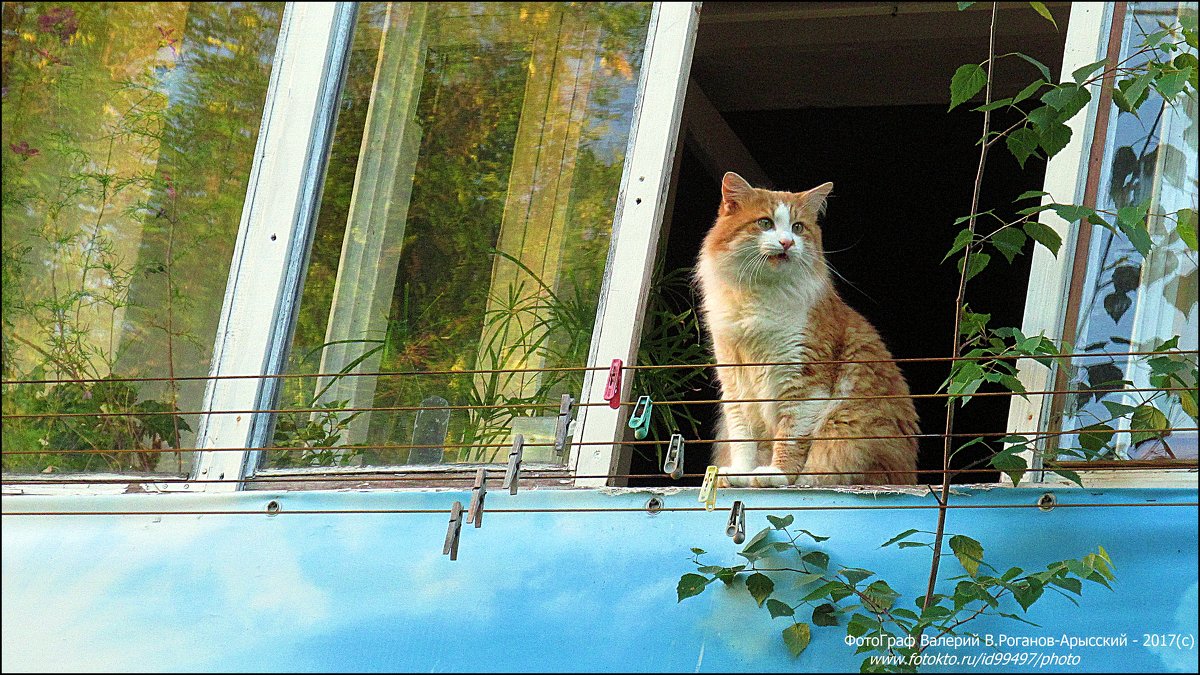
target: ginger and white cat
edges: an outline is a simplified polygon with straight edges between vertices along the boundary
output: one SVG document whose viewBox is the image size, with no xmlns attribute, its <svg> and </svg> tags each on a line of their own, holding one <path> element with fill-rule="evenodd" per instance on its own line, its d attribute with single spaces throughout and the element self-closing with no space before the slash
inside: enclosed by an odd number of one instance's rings
<svg viewBox="0 0 1200 675">
<path fill-rule="evenodd" d="M 722 181 L 723 197 L 717 219 L 704 240 L 697 267 L 703 314 L 719 364 L 781 363 L 789 365 L 716 367 L 722 399 L 717 439 L 800 439 L 753 442 L 743 441 L 714 443 L 714 462 L 723 474 L 752 473 L 748 476 L 722 475 L 721 484 L 735 486 L 823 485 L 860 483 L 903 484 L 915 482 L 918 421 L 906 382 L 874 327 L 841 299 L 832 286 L 817 223 L 833 184 L 827 183 L 802 193 L 756 189 L 732 171 Z M 907 438 L 882 439 L 860 437 L 911 435 Z M 839 474 L 803 475 L 799 472 L 844 472 Z M 830 361 L 877 361 L 869 363 L 834 363 Z M 736 402 L 748 399 L 773 399 L 765 402 Z M 854 398 L 894 394 L 894 398 Z"/>
</svg>

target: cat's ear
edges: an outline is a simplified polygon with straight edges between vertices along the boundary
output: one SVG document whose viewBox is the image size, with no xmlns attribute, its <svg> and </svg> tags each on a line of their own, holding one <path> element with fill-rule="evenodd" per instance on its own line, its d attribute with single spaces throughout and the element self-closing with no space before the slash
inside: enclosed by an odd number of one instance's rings
<svg viewBox="0 0 1200 675">
<path fill-rule="evenodd" d="M 749 183 L 735 172 L 727 172 L 722 178 L 722 196 L 721 213 L 726 214 L 736 211 L 753 191 Z"/>
<path fill-rule="evenodd" d="M 804 192 L 800 196 L 800 208 L 802 219 L 806 222 L 815 222 L 818 216 L 824 213 L 826 206 L 826 199 L 833 189 L 833 182 L 826 182 L 826 183 Z"/>
</svg>

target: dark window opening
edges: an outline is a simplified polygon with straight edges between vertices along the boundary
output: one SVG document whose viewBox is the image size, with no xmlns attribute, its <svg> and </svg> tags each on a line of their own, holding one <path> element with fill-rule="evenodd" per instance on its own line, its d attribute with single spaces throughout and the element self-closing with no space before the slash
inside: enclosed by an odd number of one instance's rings
<svg viewBox="0 0 1200 675">
<path fill-rule="evenodd" d="M 947 113 L 950 77 L 960 64 L 980 62 L 986 55 L 990 11 L 939 11 L 878 3 L 727 3 L 706 5 L 701 17 L 673 191 L 659 249 L 658 286 L 668 289 L 666 314 L 660 301 L 646 317 L 646 335 L 671 331 L 662 320 L 695 306 L 699 293 L 679 284 L 690 272 L 720 200 L 720 176 L 750 157 L 777 189 L 801 191 L 831 180 L 835 186 L 822 227 L 827 259 L 849 283 L 835 277 L 834 286 L 845 301 L 872 322 L 895 358 L 950 356 L 958 273 L 952 260 L 941 263 L 959 228 L 951 223 L 969 213 L 983 116 L 970 110 L 978 100 Z M 998 19 L 996 53 L 1020 51 L 1040 60 L 1056 75 L 1060 70 L 1069 7 L 1051 4 L 1058 30 L 1026 6 L 1001 9 Z M 973 310 L 992 314 L 992 326 L 1021 326 L 1031 259 L 1028 249 L 1010 265 L 998 257 L 969 284 L 966 299 Z M 1024 191 L 1042 189 L 1046 163 L 1032 158 L 1022 169 L 1004 147 L 994 147 L 989 156 L 979 211 L 995 208 L 1001 217 L 1014 211 L 1011 201 Z M 672 428 L 688 438 L 713 439 L 716 404 L 675 405 L 674 419 L 660 417 L 654 436 L 662 445 L 632 445 L 631 475 L 661 473 L 661 456 Z M 956 412 L 955 433 L 1004 432 L 1007 427 L 1009 396 L 976 397 Z M 900 364 L 913 394 L 934 394 L 950 370 L 946 362 Z M 999 61 L 993 98 L 1010 96 L 1037 75 L 1031 65 L 1012 58 Z M 707 368 L 702 376 L 675 382 L 676 397 L 698 402 L 719 398 L 715 375 Z M 922 434 L 939 434 L 944 428 L 945 398 L 916 398 Z M 919 469 L 941 469 L 942 438 L 920 438 Z M 701 475 L 711 459 L 708 445 L 688 445 L 684 470 Z M 951 466 L 987 468 L 988 452 L 980 444 L 958 454 Z M 630 480 L 635 485 L 697 484 L 698 477 L 675 481 L 665 477 Z M 958 474 L 955 483 L 998 481 L 998 472 Z M 710 106 L 708 122 L 697 123 L 696 87 Z M 993 114 L 993 127 L 1004 128 L 1018 118 L 1001 110 Z M 920 473 L 920 483 L 941 483 L 938 473 Z M 725 134 L 712 131 L 714 108 Z M 704 331 L 702 358 L 708 358 L 708 334 Z M 690 328 L 676 316 L 676 333 Z"/>
</svg>

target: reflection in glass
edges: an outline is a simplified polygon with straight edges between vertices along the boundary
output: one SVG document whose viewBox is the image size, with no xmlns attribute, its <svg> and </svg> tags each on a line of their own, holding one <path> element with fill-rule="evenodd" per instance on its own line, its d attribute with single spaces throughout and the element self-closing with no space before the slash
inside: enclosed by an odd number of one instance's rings
<svg viewBox="0 0 1200 675">
<path fill-rule="evenodd" d="M 1171 216 L 1182 209 L 1197 210 L 1197 102 L 1193 88 L 1166 102 L 1153 88 L 1136 115 L 1112 110 L 1097 210 L 1114 214 L 1123 209 L 1149 207 L 1148 227 L 1154 246 L 1144 258 L 1126 237 L 1102 227 L 1093 228 L 1076 342 L 1078 352 L 1120 352 L 1153 350 L 1177 334 L 1179 350 L 1197 349 L 1197 256 L 1177 234 Z M 1146 401 L 1159 408 L 1171 428 L 1194 428 L 1194 420 L 1182 409 L 1178 396 L 1114 391 L 1129 387 L 1154 388 L 1146 357 L 1099 357 L 1074 359 L 1070 374 L 1071 395 L 1066 396 L 1063 429 L 1108 422 L 1124 406 L 1137 406 Z M 1134 55 L 1146 35 L 1185 19 L 1196 25 L 1195 4 L 1170 2 L 1130 2 L 1124 29 L 1121 59 L 1132 67 L 1145 62 L 1149 55 Z M 1145 438 L 1154 434 L 1116 434 L 1106 450 L 1112 459 L 1196 458 L 1196 432 L 1174 432 L 1165 439 Z M 1073 438 L 1064 438 L 1063 447 L 1075 447 Z M 1130 428 L 1127 414 L 1120 428 Z"/>
<path fill-rule="evenodd" d="M 360 13 L 298 321 L 289 358 L 289 372 L 321 376 L 286 379 L 282 404 L 299 410 L 276 418 L 274 445 L 295 450 L 269 452 L 269 467 L 496 461 L 507 457 L 509 435 L 521 432 L 529 444 L 551 442 L 560 393 L 580 394 L 581 371 L 454 373 L 466 370 L 578 368 L 585 365 L 615 209 L 649 15 L 649 3 L 363 3 Z M 524 455 L 528 461 L 563 462 L 549 448 L 530 445 Z M 356 376 L 380 371 L 442 374 Z"/>
<path fill-rule="evenodd" d="M 205 381 L 172 382 L 170 378 L 207 375 L 284 3 L 5 3 L 3 7 L 3 147 L 3 376 L 6 381 L 68 379 L 82 382 L 3 386 L 5 472 L 138 471 L 186 474 L 194 453 L 170 451 L 193 447 Z M 118 381 L 114 378 L 163 378 L 147 381 Z"/>
</svg>

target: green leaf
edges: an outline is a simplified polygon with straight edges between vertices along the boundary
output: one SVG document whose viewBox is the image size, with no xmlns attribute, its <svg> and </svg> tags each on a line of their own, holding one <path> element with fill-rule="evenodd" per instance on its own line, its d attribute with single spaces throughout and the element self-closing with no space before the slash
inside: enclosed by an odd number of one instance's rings
<svg viewBox="0 0 1200 675">
<path fill-rule="evenodd" d="M 823 552 L 819 551 L 812 551 L 802 556 L 803 561 L 822 569 L 826 569 L 829 561 L 829 556 Z"/>
<path fill-rule="evenodd" d="M 1057 25 L 1052 15 L 1043 2 L 1029 2 L 1030 6 L 1040 15 L 1052 23 L 1057 30 Z"/>
<path fill-rule="evenodd" d="M 767 609 L 770 613 L 772 618 L 777 618 L 780 616 L 794 616 L 794 609 L 785 603 L 770 597 L 766 602 Z"/>
<path fill-rule="evenodd" d="M 774 583 L 767 575 L 757 572 L 748 577 L 746 580 L 747 589 L 761 607 L 766 599 L 770 596 L 774 589 Z"/>
<path fill-rule="evenodd" d="M 1036 59 L 1020 52 L 1016 52 L 1013 54 L 1037 67 L 1045 81 L 1049 82 L 1054 79 L 1051 74 L 1049 68 Z"/>
<path fill-rule="evenodd" d="M 1115 417 L 1120 417 L 1132 413 L 1137 409 L 1133 406 L 1130 406 L 1106 400 L 1101 402 L 1108 410 L 1111 415 Z"/>
<path fill-rule="evenodd" d="M 1183 91 L 1185 85 L 1190 77 L 1192 71 L 1189 67 L 1182 70 L 1176 70 L 1162 76 L 1157 79 L 1154 84 L 1163 98 L 1168 101 Z"/>
<path fill-rule="evenodd" d="M 1059 216 L 1068 222 L 1073 223 L 1085 218 L 1091 219 L 1097 215 L 1095 211 L 1089 207 L 1069 204 L 1052 204 L 1051 207 Z"/>
<path fill-rule="evenodd" d="M 900 542 L 898 545 L 899 548 L 911 548 L 929 546 L 929 544 L 922 543 L 918 542 L 909 542 Z"/>
<path fill-rule="evenodd" d="M 966 277 L 967 282 L 985 269 L 990 261 L 991 255 L 980 252 L 970 256 Z M 959 258 L 958 270 L 961 274 L 963 270 L 962 258 Z"/>
<path fill-rule="evenodd" d="M 1023 193 L 1015 199 L 1020 200 L 1035 198 L 1039 198 L 1043 196 L 1049 195 L 1049 193 L 1044 191 L 1038 190 L 1031 190 Z"/>
<path fill-rule="evenodd" d="M 994 101 L 990 103 L 978 106 L 972 109 L 973 111 L 984 112 L 995 110 L 1010 104 L 1013 102 L 1013 98 L 1005 98 Z"/>
<path fill-rule="evenodd" d="M 957 69 L 951 80 L 951 100 L 949 109 L 951 110 L 976 95 L 987 84 L 987 73 L 979 64 L 965 64 Z"/>
<path fill-rule="evenodd" d="M 1176 214 L 1176 231 L 1182 240 L 1192 251 L 1198 251 L 1197 230 L 1197 213 L 1191 209 L 1180 209 Z"/>
<path fill-rule="evenodd" d="M 816 535 L 806 530 L 801 529 L 799 532 L 809 537 L 815 541 L 815 542 L 819 542 L 827 540 L 831 537 L 825 536 Z"/>
<path fill-rule="evenodd" d="M 783 640 L 794 657 L 799 656 L 807 647 L 811 639 L 811 630 L 808 624 L 804 623 L 796 623 L 782 631 Z"/>
<path fill-rule="evenodd" d="M 1136 444 L 1149 439 L 1163 437 L 1169 433 L 1164 429 L 1169 429 L 1171 425 L 1166 415 L 1157 408 L 1149 404 L 1141 404 L 1133 413 L 1131 420 L 1131 427 L 1134 431 L 1130 442 Z"/>
<path fill-rule="evenodd" d="M 1059 120 L 1066 120 L 1072 117 L 1090 102 L 1092 96 L 1088 90 L 1073 83 L 1064 83 L 1056 86 L 1042 95 L 1041 100 L 1059 111 Z"/>
<path fill-rule="evenodd" d="M 769 527 L 760 531 L 751 538 L 745 545 L 739 554 L 750 560 L 755 560 L 763 555 L 768 544 L 766 538 L 773 529 Z"/>
<path fill-rule="evenodd" d="M 1027 159 L 1035 153 L 1038 146 L 1040 138 L 1036 131 L 1027 127 L 1023 127 L 1012 132 L 1006 139 L 1006 145 L 1018 162 L 1022 169 Z"/>
<path fill-rule="evenodd" d="M 1056 577 L 1050 579 L 1050 583 L 1070 591 L 1077 595 L 1081 595 L 1082 589 L 1082 584 L 1080 580 L 1072 577 Z"/>
<path fill-rule="evenodd" d="M 875 575 L 871 571 L 858 568 L 843 568 L 839 573 L 852 585 L 854 585 L 861 581 Z"/>
<path fill-rule="evenodd" d="M 1019 446 L 1015 446 L 1005 449 L 993 456 L 990 461 L 991 465 L 997 469 L 1006 473 L 1013 482 L 1014 486 L 1018 485 L 1028 467 L 1026 459 L 1018 454 L 1023 448 Z"/>
<path fill-rule="evenodd" d="M 1022 225 L 1023 229 L 1030 237 L 1043 246 L 1056 256 L 1061 247 L 1062 239 L 1054 229 L 1037 221 L 1027 221 Z"/>
<path fill-rule="evenodd" d="M 1028 611 L 1029 607 L 1040 598 L 1043 593 L 1043 585 L 1031 579 L 1023 583 L 1015 584 L 1011 588 L 1013 596 L 1021 606 L 1023 610 Z"/>
<path fill-rule="evenodd" d="M 1076 84 L 1080 85 L 1095 73 L 1100 70 L 1105 66 L 1107 59 L 1101 60 L 1078 68 L 1072 72 L 1072 77 Z"/>
<path fill-rule="evenodd" d="M 794 521 L 794 516 L 790 514 L 781 518 L 767 514 L 766 518 L 776 530 L 781 530 L 791 525 Z"/>
<path fill-rule="evenodd" d="M 1111 440 L 1115 432 L 1113 428 L 1105 424 L 1093 424 L 1080 429 L 1079 438 L 1080 446 L 1086 450 L 1094 452 L 1098 451 L 1106 446 Z"/>
<path fill-rule="evenodd" d="M 1047 84 L 1047 81 L 1039 78 L 1024 88 L 1013 98 L 1012 103 L 1015 104 L 1026 100 L 1035 94 L 1042 86 Z"/>
<path fill-rule="evenodd" d="M 917 529 L 909 529 L 895 536 L 880 546 L 885 547 L 907 538 L 910 536 L 919 532 Z"/>
<path fill-rule="evenodd" d="M 828 603 L 816 606 L 812 613 L 812 621 L 814 625 L 821 626 L 834 626 L 838 625 L 837 612 L 835 605 Z"/>
<path fill-rule="evenodd" d="M 855 637 L 859 637 L 871 631 L 879 629 L 879 621 L 863 614 L 855 613 L 852 616 L 847 626 L 847 634 Z"/>
<path fill-rule="evenodd" d="M 900 594 L 894 590 L 883 580 L 877 580 L 869 585 L 862 593 L 867 599 L 868 608 L 876 612 L 882 612 L 891 608 L 900 596 Z"/>
<path fill-rule="evenodd" d="M 1121 111 L 1135 113 L 1148 96 L 1149 90 L 1148 88 L 1153 79 L 1153 73 L 1144 73 L 1136 77 L 1120 80 L 1112 93 L 1114 102 Z"/>
<path fill-rule="evenodd" d="M 846 590 L 846 585 L 840 581 L 830 581 L 818 587 L 810 592 L 802 598 L 802 602 L 809 602 L 823 598 L 830 597 L 835 590 Z"/>
<path fill-rule="evenodd" d="M 1070 140 L 1072 135 L 1071 129 L 1064 124 L 1059 123 L 1041 131 L 1038 138 L 1038 144 L 1045 151 L 1047 159 L 1052 157 L 1066 147 Z"/>
<path fill-rule="evenodd" d="M 1006 259 L 1010 264 L 1021 252 L 1027 239 L 1024 231 L 1011 227 L 1007 227 L 994 233 L 991 239 L 992 243 L 995 247 Z"/>
<path fill-rule="evenodd" d="M 696 548 L 693 547 L 691 550 L 694 554 L 698 555 L 702 555 L 706 553 L 707 552 L 702 549 Z"/>
<path fill-rule="evenodd" d="M 677 586 L 677 593 L 678 597 L 677 602 L 681 602 L 683 599 L 700 594 L 713 579 L 708 578 L 700 575 L 688 573 L 681 577 Z"/>
<path fill-rule="evenodd" d="M 969 229 L 963 229 L 958 234 L 955 239 L 951 248 L 942 260 L 943 263 L 953 255 L 967 246 L 972 239 L 973 238 L 972 233 Z"/>
<path fill-rule="evenodd" d="M 962 11 L 968 8 L 977 3 L 973 1 L 969 2 L 963 2 L 959 1 L 961 2 L 957 2 L 957 7 L 958 11 Z"/>
<path fill-rule="evenodd" d="M 984 551 L 982 545 L 977 541 L 964 535 L 955 535 L 950 538 L 949 544 L 952 551 L 964 568 L 972 577 L 977 576 L 980 564 L 982 560 Z"/>
</svg>

